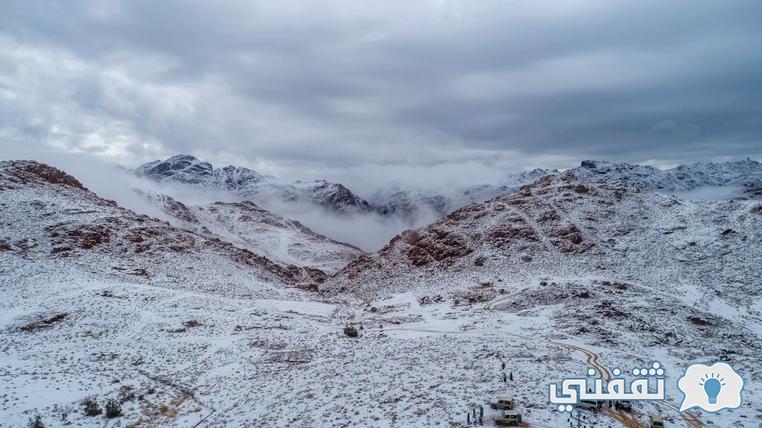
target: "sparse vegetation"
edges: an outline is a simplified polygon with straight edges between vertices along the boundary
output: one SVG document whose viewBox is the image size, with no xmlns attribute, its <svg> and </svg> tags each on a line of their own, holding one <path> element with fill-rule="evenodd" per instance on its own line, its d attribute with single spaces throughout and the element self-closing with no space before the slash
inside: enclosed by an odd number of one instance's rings
<svg viewBox="0 0 762 428">
<path fill-rule="evenodd" d="M 101 414 L 102 410 L 100 406 L 95 399 L 91 398 L 85 398 L 81 404 L 83 408 L 83 414 L 86 416 L 96 416 Z"/>
<path fill-rule="evenodd" d="M 122 416 L 122 411 L 120 402 L 114 399 L 110 399 L 105 406 L 105 414 L 107 418 L 114 418 Z"/>
<path fill-rule="evenodd" d="M 418 301 L 419 305 L 423 305 L 440 303 L 444 301 L 444 298 L 440 295 L 429 296 L 429 295 L 418 296 Z"/>
<path fill-rule="evenodd" d="M 358 337 L 359 333 L 356 327 L 350 324 L 349 324 L 345 326 L 344 330 L 344 334 L 349 337 L 354 338 Z"/>
<path fill-rule="evenodd" d="M 28 425 L 29 428 L 45 428 L 45 426 L 40 415 L 36 415 L 34 418 L 30 418 Z"/>
<path fill-rule="evenodd" d="M 194 319 L 187 321 L 184 324 L 185 327 L 191 328 L 200 326 L 201 324 L 198 320 Z"/>
<path fill-rule="evenodd" d="M 176 416 L 177 414 L 177 410 L 175 407 L 166 405 L 167 404 L 161 404 L 158 409 L 159 413 L 160 414 L 164 416 L 172 418 Z"/>
</svg>

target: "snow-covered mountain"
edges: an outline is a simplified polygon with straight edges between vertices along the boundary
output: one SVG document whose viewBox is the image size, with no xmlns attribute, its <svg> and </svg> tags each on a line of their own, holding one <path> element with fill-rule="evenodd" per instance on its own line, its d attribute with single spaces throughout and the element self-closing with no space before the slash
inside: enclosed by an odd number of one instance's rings
<svg viewBox="0 0 762 428">
<path fill-rule="evenodd" d="M 356 247 L 336 241 L 316 233 L 297 221 L 284 218 L 261 208 L 251 201 L 231 202 L 217 202 L 209 204 L 189 206 L 167 195 L 159 194 L 146 194 L 147 198 L 155 203 L 170 216 L 170 223 L 209 236 L 214 236 L 242 248 L 246 248 L 271 260 L 292 265 L 316 268 L 329 273 L 339 270 L 364 252 Z"/>
<path fill-rule="evenodd" d="M 432 213 L 436 219 L 466 205 L 477 202 L 483 202 L 496 196 L 511 192 L 544 176 L 558 173 L 558 170 L 542 169 L 533 170 L 507 174 L 496 184 L 487 183 L 476 185 L 471 185 L 460 188 L 455 188 L 446 193 L 438 191 L 412 190 L 397 186 L 388 189 L 376 191 L 368 200 L 373 208 L 378 212 L 385 215 L 400 215 L 404 218 L 409 219 L 412 224 L 418 219 Z"/>
<path fill-rule="evenodd" d="M 496 183 L 486 183 L 455 188 L 446 191 L 414 189 L 403 184 L 377 190 L 363 199 L 341 184 L 321 180 L 309 182 L 299 181 L 284 183 L 246 168 L 231 166 L 218 169 L 189 155 L 177 155 L 162 161 L 154 161 L 137 168 L 135 172 L 154 181 L 180 183 L 206 189 L 225 191 L 253 201 L 268 209 L 278 209 L 277 203 L 295 203 L 327 209 L 331 212 L 349 214 L 367 214 L 371 213 L 400 218 L 412 227 L 442 216 L 471 203 L 482 202 L 516 190 L 544 176 L 561 174 L 557 169 L 538 169 L 507 173 Z M 752 160 L 715 163 L 695 163 L 664 170 L 645 165 L 586 160 L 578 166 L 565 171 L 585 182 L 600 182 L 665 193 L 678 193 L 706 187 L 730 187 L 734 197 L 758 197 L 762 192 L 762 164 Z"/>
<path fill-rule="evenodd" d="M 255 202 L 261 206 L 276 205 L 280 203 L 310 204 L 336 213 L 351 214 L 379 213 L 383 216 L 399 216 L 413 223 L 422 218 L 438 217 L 470 203 L 481 202 L 501 194 L 508 193 L 545 175 L 558 173 L 557 170 L 538 169 L 507 174 L 498 184 L 487 183 L 454 189 L 448 193 L 433 191 L 416 190 L 402 186 L 397 186 L 375 191 L 366 199 L 357 195 L 343 185 L 324 180 L 284 182 L 244 167 L 229 166 L 217 168 L 190 155 L 180 154 L 164 160 L 156 160 L 140 166 L 134 170 L 135 174 L 157 182 L 182 184 L 205 190 L 224 191 Z"/>
<path fill-rule="evenodd" d="M 583 160 L 579 166 L 565 171 L 567 175 L 573 176 L 584 182 L 604 183 L 669 194 L 677 193 L 683 195 L 688 191 L 708 187 L 731 187 L 736 193 L 726 192 L 728 199 L 752 197 L 762 189 L 762 163 L 751 160 L 720 162 L 701 162 L 679 166 L 663 170 L 652 166 L 627 163 L 590 160 Z M 507 174 L 498 186 L 485 185 L 479 198 L 472 198 L 472 202 L 485 201 L 494 197 L 517 190 L 521 186 L 528 184 L 543 176 L 562 174 L 556 169 L 536 169 L 528 172 Z"/>
<path fill-rule="evenodd" d="M 375 255 L 363 257 L 340 272 L 337 284 L 360 286 L 357 292 L 384 293 L 423 279 L 434 284 L 445 283 L 453 276 L 496 277 L 501 272 L 509 272 L 513 275 L 571 271 L 582 272 L 615 271 L 624 276 L 656 276 L 660 281 L 692 281 L 714 288 L 724 284 L 738 284 L 741 288 L 757 283 L 762 273 L 762 267 L 757 261 L 762 255 L 762 248 L 749 243 L 762 241 L 762 205 L 754 201 L 688 201 L 622 186 L 581 181 L 572 170 L 556 176 L 547 176 L 515 192 L 459 209 L 427 227 L 403 232 Z"/>
<path fill-rule="evenodd" d="M 31 161 L 0 161 L 0 190 L 2 194 L 2 224 L 0 228 L 0 244 L 4 251 L 27 263 L 49 263 L 63 265 L 70 269 L 76 265 L 110 278 L 140 278 L 144 281 L 157 284 L 182 282 L 193 288 L 209 286 L 198 279 L 214 277 L 224 273 L 231 278 L 214 287 L 221 287 L 232 293 L 249 288 L 251 284 L 260 283 L 283 286 L 300 284 L 307 288 L 324 279 L 325 274 L 318 270 L 275 262 L 245 248 L 239 248 L 216 237 L 177 228 L 165 222 L 119 207 L 115 202 L 101 198 L 83 187 L 79 181 L 63 172 L 47 165 Z"/>
<path fill-rule="evenodd" d="M 762 203 L 753 200 L 693 201 L 630 187 L 582 180 L 571 171 L 541 178 L 515 192 L 457 209 L 430 226 L 402 233 L 377 254 L 362 256 L 331 278 L 313 269 L 277 262 L 247 248 L 271 247 L 270 237 L 299 227 L 248 202 L 189 205 L 167 197 L 154 196 L 183 228 L 127 210 L 86 190 L 74 177 L 34 161 L 0 162 L 0 338 L 1 426 L 22 426 L 38 414 L 48 426 L 148 425 L 153 426 L 462 426 L 469 410 L 484 406 L 485 424 L 498 415 L 485 404 L 499 396 L 511 395 L 528 425 L 542 427 L 566 426 L 568 416 L 547 404 L 547 385 L 569 376 L 584 375 L 592 365 L 603 379 L 616 367 L 626 371 L 658 361 L 668 370 L 666 401 L 633 403 L 632 412 L 605 407 L 585 417 L 594 426 L 645 426 L 649 413 L 660 413 L 672 427 L 744 426 L 762 416 L 759 359 L 762 348 L 762 265 Z M 748 380 L 741 409 L 709 415 L 678 411 L 676 380 L 690 362 L 728 361 Z M 84 399 L 118 403 L 123 414 L 113 419 L 82 414 Z M 346 337 L 344 327 L 355 325 L 360 337 Z M 260 222 L 277 223 L 258 233 Z"/>
<path fill-rule="evenodd" d="M 753 160 L 722 162 L 695 163 L 664 170 L 649 166 L 621 162 L 617 163 L 603 161 L 585 160 L 577 167 L 569 169 L 565 172 L 585 182 L 598 182 L 637 188 L 642 190 L 666 193 L 681 193 L 707 187 L 726 187 L 731 189 L 723 193 L 731 198 L 754 198 L 762 195 L 762 164 Z M 547 175 L 560 175 L 561 171 L 554 169 L 535 169 L 526 171 L 508 173 L 497 183 L 486 183 L 453 189 L 449 192 L 412 190 L 398 186 L 387 190 L 378 191 L 367 199 L 374 209 L 383 214 L 398 214 L 409 219 L 414 223 L 416 218 L 423 217 L 429 212 L 441 217 L 457 209 L 475 202 L 483 202 L 498 196 L 516 191 L 521 187 Z"/>
<path fill-rule="evenodd" d="M 603 182 L 637 188 L 643 190 L 666 192 L 686 191 L 706 186 L 735 186 L 750 190 L 762 187 L 762 166 L 759 162 L 750 160 L 715 163 L 697 163 L 678 166 L 670 169 L 662 170 L 654 167 L 634 164 L 585 160 L 579 167 L 571 169 L 569 173 L 584 181 L 593 182 Z"/>
<path fill-rule="evenodd" d="M 230 166 L 215 168 L 208 162 L 201 161 L 192 156 L 180 154 L 164 160 L 153 161 L 140 166 L 133 171 L 138 175 L 157 182 L 176 183 L 192 186 L 200 189 L 230 192 L 236 196 L 254 201 L 261 205 L 284 203 L 308 204 L 340 214 L 358 214 L 371 212 L 371 208 L 367 202 L 353 193 L 341 184 L 320 180 L 307 182 L 301 181 L 290 183 L 283 183 L 270 176 L 261 174 L 248 168 Z"/>
<path fill-rule="evenodd" d="M 353 293 L 367 300 L 384 300 L 400 293 L 415 293 L 422 305 L 448 303 L 454 308 L 485 302 L 490 310 L 522 315 L 547 325 L 532 332 L 532 340 L 553 341 L 555 337 L 569 337 L 608 348 L 612 354 L 651 351 L 683 360 L 730 361 L 754 379 L 762 376 L 757 355 L 762 349 L 762 210 L 760 201 L 690 201 L 628 187 L 580 180 L 572 170 L 558 175 L 545 177 L 513 193 L 461 208 L 427 227 L 403 232 L 376 254 L 359 258 L 321 288 L 331 294 Z M 516 336 L 531 339 L 516 330 Z M 710 337 L 722 338 L 711 344 Z"/>
</svg>

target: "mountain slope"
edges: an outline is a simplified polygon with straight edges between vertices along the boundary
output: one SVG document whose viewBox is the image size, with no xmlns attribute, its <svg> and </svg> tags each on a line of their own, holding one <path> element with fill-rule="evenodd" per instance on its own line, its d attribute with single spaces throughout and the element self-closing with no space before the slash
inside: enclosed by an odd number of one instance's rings
<svg viewBox="0 0 762 428">
<path fill-rule="evenodd" d="M 319 269 L 329 273 L 339 270 L 364 252 L 356 247 L 336 241 L 316 233 L 297 221 L 284 218 L 261 208 L 251 201 L 233 202 L 218 202 L 202 205 L 188 206 L 166 195 L 155 194 L 147 196 L 171 216 L 170 222 L 185 229 L 189 229 L 207 236 L 214 236 L 277 262 Z"/>
<path fill-rule="evenodd" d="M 211 288 L 226 293 L 239 293 L 256 284 L 271 286 L 300 285 L 308 287 L 325 277 L 322 272 L 286 264 L 280 264 L 216 238 L 176 228 L 165 222 L 132 212 L 98 196 L 84 188 L 76 179 L 54 168 L 33 161 L 6 161 L 0 163 L 0 210 L 2 221 L 0 225 L 0 246 L 4 258 L 11 263 L 44 263 L 73 266 L 111 278 L 141 279 L 156 284 L 182 285 L 192 288 Z"/>
<path fill-rule="evenodd" d="M 489 323 L 485 331 L 534 343 L 557 343 L 559 338 L 607 349 L 608 355 L 619 354 L 619 363 L 629 368 L 631 355 L 665 356 L 679 362 L 728 360 L 752 379 L 761 379 L 758 355 L 762 347 L 762 204 L 754 201 L 695 202 L 614 185 L 583 182 L 570 173 L 547 176 L 511 194 L 461 208 L 425 228 L 403 232 L 378 253 L 357 259 L 320 288 L 329 295 L 351 293 L 367 301 L 390 299 L 399 294 L 415 296 L 420 307 L 443 305 L 448 308 L 448 319 L 457 319 L 462 313 L 484 308 L 496 319 L 515 317 L 509 324 Z M 478 328 L 467 325 L 462 328 L 477 335 Z M 422 322 L 404 319 L 400 322 Z"/>
<path fill-rule="evenodd" d="M 402 291 L 412 283 L 445 284 L 453 277 L 479 277 L 494 280 L 501 275 L 526 276 L 538 273 L 584 273 L 613 272 L 622 277 L 647 275 L 659 278 L 659 282 L 692 280 L 710 287 L 732 284 L 743 289 L 760 278 L 760 266 L 756 261 L 762 254 L 761 246 L 749 244 L 762 242 L 762 206 L 752 201 L 693 202 L 623 187 L 597 183 L 585 183 L 569 172 L 557 176 L 547 176 L 513 193 L 461 208 L 423 229 L 407 231 L 396 237 L 376 255 L 361 258 L 340 272 L 336 283 L 361 293 L 384 293 L 393 290 Z"/>
</svg>

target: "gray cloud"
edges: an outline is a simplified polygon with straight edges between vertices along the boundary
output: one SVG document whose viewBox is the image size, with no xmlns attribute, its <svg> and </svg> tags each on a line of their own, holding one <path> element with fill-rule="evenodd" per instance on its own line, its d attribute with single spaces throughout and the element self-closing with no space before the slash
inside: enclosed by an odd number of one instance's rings
<svg viewBox="0 0 762 428">
<path fill-rule="evenodd" d="M 568 167 L 583 157 L 668 164 L 687 161 L 762 156 L 762 26 L 762 3 L 755 1 L 697 2 L 580 2 L 433 1 L 374 3 L 326 2 L 86 1 L 57 2 L 11 0 L 4 5 L 0 30 L 0 144 L 98 155 L 130 166 L 168 154 L 187 152 L 218 162 L 238 163 L 285 175 L 341 176 L 338 170 L 357 175 L 389 166 L 402 175 L 428 166 L 441 173 L 449 165 L 486 165 L 494 170 L 523 167 Z"/>
</svg>

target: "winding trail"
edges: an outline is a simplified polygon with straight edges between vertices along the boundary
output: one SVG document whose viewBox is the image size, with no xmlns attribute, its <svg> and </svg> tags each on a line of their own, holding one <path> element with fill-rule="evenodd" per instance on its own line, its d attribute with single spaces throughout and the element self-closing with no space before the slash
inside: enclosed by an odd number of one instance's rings
<svg viewBox="0 0 762 428">
<path fill-rule="evenodd" d="M 549 343 L 557 346 L 579 352 L 585 355 L 587 363 L 597 370 L 606 381 L 610 380 L 612 375 L 608 368 L 603 365 L 599 362 L 600 358 L 598 355 L 593 352 L 578 346 L 554 341 L 550 341 Z"/>
</svg>

